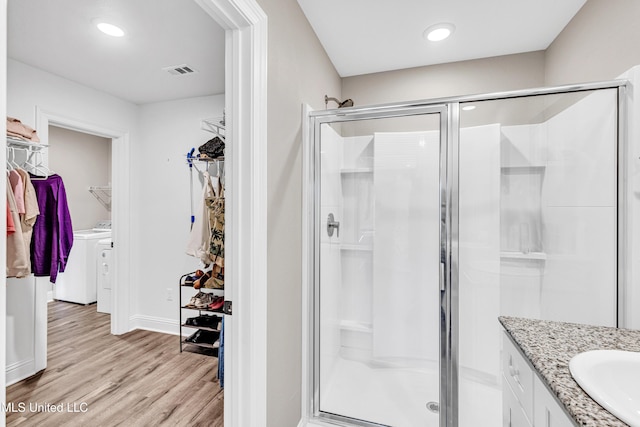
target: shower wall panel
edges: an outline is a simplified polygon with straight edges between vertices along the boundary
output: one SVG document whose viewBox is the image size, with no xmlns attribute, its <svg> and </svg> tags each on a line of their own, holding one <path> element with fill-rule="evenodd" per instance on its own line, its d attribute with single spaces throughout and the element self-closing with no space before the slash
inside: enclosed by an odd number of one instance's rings
<svg viewBox="0 0 640 427">
<path fill-rule="evenodd" d="M 460 129 L 460 164 L 459 173 L 460 187 L 459 198 L 460 202 L 459 223 L 460 231 L 459 254 L 460 259 L 459 272 L 460 359 L 461 375 L 495 385 L 498 383 L 500 369 L 497 357 L 499 353 L 500 331 L 496 319 L 499 315 L 500 293 L 500 264 L 499 260 L 500 244 L 500 124 L 482 126 Z"/>
<path fill-rule="evenodd" d="M 616 93 L 610 90 L 593 93 L 549 120 L 543 125 L 547 131 L 548 158 L 542 196 L 545 251 L 547 255 L 541 300 L 542 318 L 550 320 L 566 321 L 606 326 L 616 326 L 617 236 L 617 152 L 615 144 L 617 134 Z"/>
<path fill-rule="evenodd" d="M 373 355 L 376 360 L 413 360 L 417 363 L 437 367 L 439 353 L 437 345 L 439 334 L 439 233 L 440 212 L 438 207 L 439 193 L 439 132 L 397 132 L 393 133 L 376 133 L 374 137 L 374 157 L 375 233 L 373 249 L 374 270 L 373 293 Z"/>
<path fill-rule="evenodd" d="M 323 286 L 323 291 L 320 296 L 324 314 L 321 318 L 321 338 L 320 355 L 322 363 L 328 368 L 321 371 L 322 381 L 327 381 L 331 368 L 336 362 L 340 349 L 340 317 L 339 308 L 334 301 L 339 301 L 341 267 L 340 248 L 340 237 L 335 234 L 330 238 L 324 229 L 320 229 L 320 256 L 323 261 L 320 265 L 320 280 Z M 342 162 L 342 138 L 332 127 L 326 126 L 323 130 L 320 150 L 321 166 L 320 218 L 325 219 L 331 211 L 340 217 L 342 216 L 342 192 L 340 180 L 340 166 Z"/>
</svg>

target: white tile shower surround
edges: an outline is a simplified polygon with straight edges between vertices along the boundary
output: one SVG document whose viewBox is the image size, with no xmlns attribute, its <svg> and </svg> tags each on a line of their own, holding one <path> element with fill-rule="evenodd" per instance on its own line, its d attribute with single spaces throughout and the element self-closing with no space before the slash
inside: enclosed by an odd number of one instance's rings
<svg viewBox="0 0 640 427">
<path fill-rule="evenodd" d="M 321 407 L 323 411 L 354 417 L 396 427 L 439 427 L 439 415 L 428 410 L 427 402 L 439 402 L 438 370 L 419 369 L 375 367 L 356 361 L 339 358 L 331 370 L 329 387 L 321 393 Z M 477 382 L 463 376 L 460 382 L 460 427 L 500 426 L 502 421 L 501 407 L 493 402 L 501 402 L 501 386 Z"/>
</svg>

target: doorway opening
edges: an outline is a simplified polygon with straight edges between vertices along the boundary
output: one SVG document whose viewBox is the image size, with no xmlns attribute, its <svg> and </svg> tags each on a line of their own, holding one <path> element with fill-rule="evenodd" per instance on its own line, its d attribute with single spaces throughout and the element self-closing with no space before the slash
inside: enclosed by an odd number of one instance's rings
<svg viewBox="0 0 640 427">
<path fill-rule="evenodd" d="M 106 314 L 111 313 L 111 287 L 110 272 L 112 268 L 111 205 L 112 194 L 111 181 L 112 172 L 111 139 L 70 130 L 51 125 L 48 129 L 49 148 L 47 152 L 49 169 L 64 179 L 66 196 L 72 223 L 74 242 L 65 271 L 60 273 L 56 282 L 48 292 L 47 302 L 56 300 L 87 305 L 92 303 L 98 312 Z"/>
</svg>

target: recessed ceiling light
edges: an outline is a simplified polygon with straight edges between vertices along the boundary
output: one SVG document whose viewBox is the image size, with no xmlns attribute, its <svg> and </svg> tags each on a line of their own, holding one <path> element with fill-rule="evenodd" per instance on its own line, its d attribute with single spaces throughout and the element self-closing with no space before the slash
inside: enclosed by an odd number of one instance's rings
<svg viewBox="0 0 640 427">
<path fill-rule="evenodd" d="M 430 41 L 441 41 L 447 38 L 454 32 L 455 28 L 454 24 L 448 23 L 440 23 L 431 26 L 426 29 L 423 33 L 424 38 Z"/>
<path fill-rule="evenodd" d="M 470 111 L 475 109 L 477 107 L 474 105 L 469 105 L 462 107 L 462 110 L 466 111 Z"/>
<path fill-rule="evenodd" d="M 123 37 L 125 34 L 124 30 L 116 25 L 101 21 L 96 21 L 96 25 L 99 30 L 105 34 L 115 37 Z"/>
</svg>

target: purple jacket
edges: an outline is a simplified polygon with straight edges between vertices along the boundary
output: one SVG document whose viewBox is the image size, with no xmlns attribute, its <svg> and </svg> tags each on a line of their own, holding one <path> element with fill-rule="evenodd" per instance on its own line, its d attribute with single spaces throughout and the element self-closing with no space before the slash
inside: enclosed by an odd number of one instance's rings
<svg viewBox="0 0 640 427">
<path fill-rule="evenodd" d="M 73 231 L 71 219 L 68 208 L 66 194 L 62 178 L 58 174 L 54 174 L 45 179 L 31 174 L 31 180 L 36 192 L 40 213 L 34 225 L 31 247 L 31 255 L 32 269 L 35 276 L 49 276 L 52 283 L 56 282 L 57 274 L 64 271 L 73 242 Z"/>
</svg>

